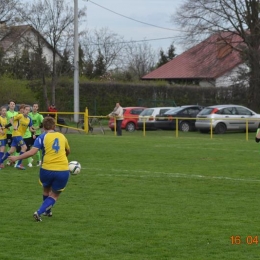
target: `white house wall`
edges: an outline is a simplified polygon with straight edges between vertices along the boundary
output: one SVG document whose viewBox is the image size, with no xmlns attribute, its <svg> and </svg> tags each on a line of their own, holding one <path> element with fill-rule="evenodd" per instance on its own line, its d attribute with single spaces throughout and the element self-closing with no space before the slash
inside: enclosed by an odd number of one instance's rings
<svg viewBox="0 0 260 260">
<path fill-rule="evenodd" d="M 248 66 L 247 68 L 246 64 L 241 64 L 230 71 L 226 73 L 222 76 L 216 79 L 215 87 L 228 87 L 235 84 L 240 83 L 241 83 L 241 79 L 239 82 L 238 80 L 239 72 L 242 70 L 248 70 Z"/>
<path fill-rule="evenodd" d="M 37 37 L 32 31 L 28 31 L 19 42 L 12 46 L 8 50 L 5 54 L 5 58 L 12 58 L 16 56 L 17 54 L 21 54 L 24 49 L 27 45 L 28 48 L 28 51 L 32 53 L 33 52 L 33 48 L 29 46 L 32 45 L 36 46 L 38 45 L 37 41 Z M 53 56 L 52 50 L 43 40 L 42 44 L 43 48 L 43 57 L 45 57 L 47 62 L 51 67 L 52 64 L 52 54 Z M 59 61 L 60 59 L 59 55 L 56 55 L 56 61 Z"/>
</svg>

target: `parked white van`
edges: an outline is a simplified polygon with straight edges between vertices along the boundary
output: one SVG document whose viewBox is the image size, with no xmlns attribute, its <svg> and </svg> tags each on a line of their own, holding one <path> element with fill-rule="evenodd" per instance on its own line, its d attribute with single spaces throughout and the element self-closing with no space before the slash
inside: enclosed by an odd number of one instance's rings
<svg viewBox="0 0 260 260">
<path fill-rule="evenodd" d="M 169 110 L 175 108 L 173 107 L 155 107 L 153 108 L 147 108 L 143 110 L 139 116 L 138 122 L 137 123 L 138 129 L 143 129 L 144 124 L 145 122 L 145 129 L 157 129 L 155 126 L 154 122 L 156 121 L 156 116 L 161 116 L 166 112 Z"/>
</svg>

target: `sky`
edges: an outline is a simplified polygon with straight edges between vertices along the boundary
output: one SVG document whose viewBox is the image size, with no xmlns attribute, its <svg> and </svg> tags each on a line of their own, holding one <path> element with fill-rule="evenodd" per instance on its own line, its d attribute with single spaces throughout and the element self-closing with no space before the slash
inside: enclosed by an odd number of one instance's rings
<svg viewBox="0 0 260 260">
<path fill-rule="evenodd" d="M 178 7 L 180 7 L 184 0 L 77 0 L 79 8 L 87 7 L 87 16 L 80 28 L 93 30 L 95 29 L 108 28 L 111 32 L 123 37 L 125 41 L 136 41 L 149 40 L 148 42 L 154 50 L 159 52 L 161 48 L 166 52 L 173 41 L 176 50 L 176 54 L 180 54 L 184 51 L 184 47 L 178 41 L 181 33 L 177 25 L 173 24 L 171 21 L 171 17 L 175 12 Z M 74 7 L 74 0 L 65 1 Z M 26 2 L 32 3 L 36 0 L 26 0 Z M 152 39 L 159 39 L 161 40 L 151 40 Z M 161 38 L 169 38 L 167 39 L 160 39 Z"/>
<path fill-rule="evenodd" d="M 107 28 L 112 32 L 124 37 L 124 41 L 136 41 L 163 38 L 170 38 L 168 39 L 148 41 L 155 51 L 162 49 L 166 52 L 173 41 L 176 49 L 176 53 L 179 54 L 185 50 L 177 41 L 178 37 L 177 36 L 181 34 L 178 27 L 170 21 L 171 17 L 184 1 L 182 0 L 105 0 L 78 0 L 79 8 L 85 6 L 87 7 L 87 18 L 85 23 L 89 29 L 96 29 Z M 157 28 L 143 23 L 151 24 L 159 27 L 168 28 L 168 29 Z M 136 20 L 140 22 L 133 21 L 132 19 Z M 132 18 L 130 19 L 126 18 L 127 17 Z"/>
</svg>

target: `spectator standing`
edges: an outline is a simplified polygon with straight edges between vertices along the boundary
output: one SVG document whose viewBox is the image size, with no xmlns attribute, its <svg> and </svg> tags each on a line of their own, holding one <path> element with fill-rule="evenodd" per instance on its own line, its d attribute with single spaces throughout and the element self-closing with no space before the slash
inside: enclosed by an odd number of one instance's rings
<svg viewBox="0 0 260 260">
<path fill-rule="evenodd" d="M 117 103 L 116 104 L 116 105 L 114 109 L 108 116 L 112 117 L 116 117 L 116 128 L 117 136 L 122 136 L 122 129 L 121 127 L 123 119 L 124 119 L 123 114 L 123 108 L 121 107 L 119 102 Z"/>
<path fill-rule="evenodd" d="M 56 114 L 58 111 L 56 108 L 55 104 L 51 104 L 48 109 L 49 114 L 47 115 L 53 117 L 55 119 L 56 118 Z"/>
</svg>

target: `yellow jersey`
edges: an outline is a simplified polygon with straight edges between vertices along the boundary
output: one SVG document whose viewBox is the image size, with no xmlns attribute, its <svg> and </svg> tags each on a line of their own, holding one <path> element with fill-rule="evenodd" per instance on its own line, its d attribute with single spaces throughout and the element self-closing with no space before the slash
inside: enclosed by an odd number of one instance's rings
<svg viewBox="0 0 260 260">
<path fill-rule="evenodd" d="M 14 137 L 18 136 L 22 136 L 23 137 L 27 129 L 27 128 L 32 126 L 32 121 L 30 117 L 28 116 L 24 116 L 23 114 L 19 114 L 13 117 L 14 123 L 14 128 L 18 129 L 17 130 L 13 130 L 12 136 Z"/>
<path fill-rule="evenodd" d="M 70 148 L 67 140 L 65 136 L 58 132 L 53 132 L 55 131 L 46 133 L 46 132 L 40 135 L 35 141 L 33 147 L 35 147 L 42 150 L 42 168 L 47 170 L 56 171 L 61 171 L 68 170 L 68 160 L 66 154 L 66 150 L 70 150 Z"/>
<path fill-rule="evenodd" d="M 7 126 L 7 118 L 5 117 L 0 116 L 0 127 L 5 127 L 6 124 Z M 0 140 L 8 139 L 7 138 L 7 134 L 6 136 L 8 129 L 3 129 L 3 134 L 0 134 Z"/>
</svg>

